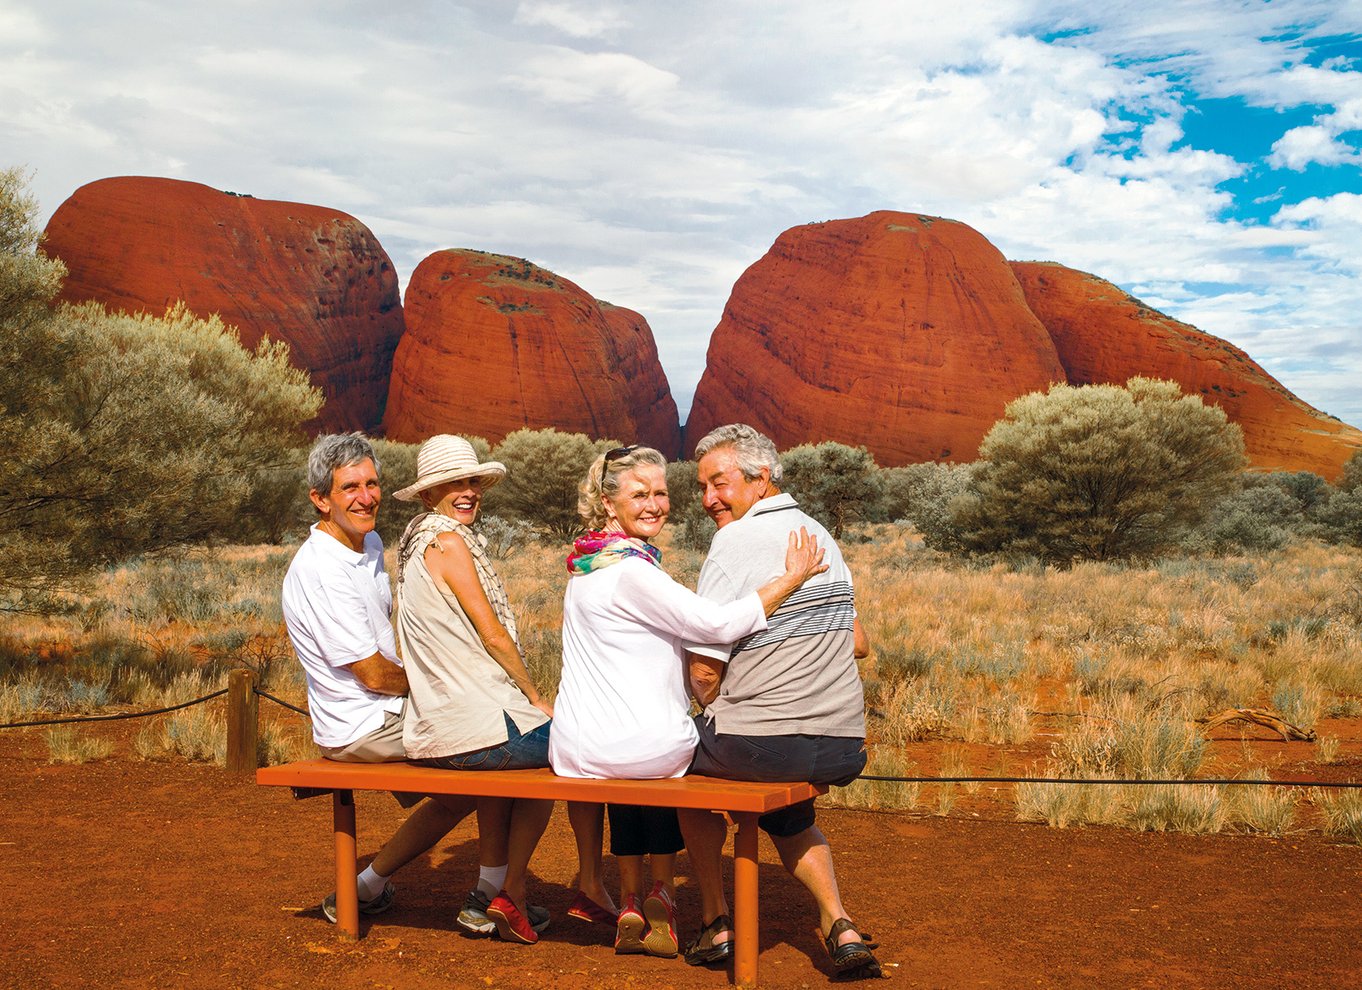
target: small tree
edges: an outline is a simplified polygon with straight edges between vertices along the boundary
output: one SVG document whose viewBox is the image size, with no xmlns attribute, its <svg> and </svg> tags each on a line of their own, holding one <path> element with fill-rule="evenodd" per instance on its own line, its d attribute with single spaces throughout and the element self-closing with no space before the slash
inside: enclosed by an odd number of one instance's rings
<svg viewBox="0 0 1362 990">
<path fill-rule="evenodd" d="M 42 607 L 44 594 L 95 569 L 136 556 L 190 544 L 237 539 L 248 529 L 242 510 L 272 471 L 287 464 L 301 439 L 300 424 L 316 414 L 322 400 L 303 372 L 289 366 L 285 344 L 263 341 L 253 353 L 242 349 L 235 332 L 216 319 L 199 320 L 178 305 L 161 318 L 108 313 L 96 304 L 49 308 L 63 269 L 36 253 L 35 204 L 21 193 L 21 175 L 0 171 L 0 450 L 0 491 L 0 608 Z"/>
<path fill-rule="evenodd" d="M 864 447 L 853 447 L 830 441 L 817 444 L 802 445 L 786 451 L 781 458 L 784 475 L 781 487 L 789 492 L 799 501 L 801 508 L 826 526 L 840 540 L 847 523 L 854 519 L 866 519 L 876 511 L 882 494 L 877 468 L 872 457 Z"/>
<path fill-rule="evenodd" d="M 965 549 L 953 511 L 957 500 L 969 492 L 974 466 L 927 462 L 881 471 L 885 492 L 885 513 L 891 521 L 906 520 L 914 526 L 928 547 L 941 551 L 959 553 Z"/>
<path fill-rule="evenodd" d="M 529 523 L 542 533 L 563 540 L 569 540 L 583 529 L 577 510 L 578 487 L 593 459 L 604 451 L 620 445 L 614 440 L 593 441 L 580 433 L 565 433 L 549 428 L 539 430 L 521 429 L 509 434 L 492 452 L 492 457 L 507 466 L 507 476 L 492 492 L 496 513 L 510 519 L 520 519 Z"/>
<path fill-rule="evenodd" d="M 1353 492 L 1362 487 L 1362 448 L 1353 453 L 1344 466 L 1336 486 L 1340 491 Z"/>
<path fill-rule="evenodd" d="M 1182 395 L 1176 383 L 1134 378 L 1125 385 L 1053 386 L 1047 393 L 1032 393 L 1013 401 L 982 442 L 971 493 L 956 503 L 955 517 L 969 549 L 1030 554 L 1055 562 L 1148 557 L 1176 544 L 1228 489 L 1245 463 L 1241 430 L 1219 408 L 1205 405 L 1199 397 Z"/>
</svg>

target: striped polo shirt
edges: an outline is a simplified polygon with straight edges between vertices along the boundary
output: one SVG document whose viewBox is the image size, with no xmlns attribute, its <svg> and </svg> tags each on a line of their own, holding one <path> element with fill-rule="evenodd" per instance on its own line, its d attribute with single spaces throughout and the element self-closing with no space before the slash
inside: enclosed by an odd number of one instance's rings
<svg viewBox="0 0 1362 990">
<path fill-rule="evenodd" d="M 851 577 L 836 543 L 824 527 L 801 510 L 791 495 L 780 493 L 760 501 L 716 533 L 699 577 L 697 593 L 723 604 L 751 593 L 783 573 L 789 533 L 803 526 L 825 550 L 827 571 L 808 580 L 770 617 L 768 628 L 732 644 L 686 644 L 689 651 L 728 661 L 718 698 L 705 710 L 720 733 L 756 736 L 798 734 L 864 738 L 864 696 L 854 653 L 854 591 Z"/>
</svg>

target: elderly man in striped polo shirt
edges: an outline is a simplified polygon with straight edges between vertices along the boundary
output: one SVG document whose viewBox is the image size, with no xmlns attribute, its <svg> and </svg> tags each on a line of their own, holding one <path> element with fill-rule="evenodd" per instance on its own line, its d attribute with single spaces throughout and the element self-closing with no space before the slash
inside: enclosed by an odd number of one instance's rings
<svg viewBox="0 0 1362 990">
<path fill-rule="evenodd" d="M 802 525 L 826 548 L 827 573 L 813 577 L 771 616 L 768 629 L 731 645 L 687 644 L 692 691 L 704 710 L 697 718 L 700 742 L 689 772 L 730 779 L 848 784 L 864 769 L 864 697 L 856 659 L 868 654 L 868 644 L 856 618 L 852 581 L 837 544 L 823 526 L 800 510 L 792 496 L 780 492 L 781 468 L 773 442 L 747 425 L 735 424 L 712 430 L 695 449 L 704 507 L 719 527 L 699 576 L 698 594 L 725 603 L 749 593 L 781 572 L 789 533 Z M 829 844 L 816 825 L 812 800 L 761 817 L 758 825 L 771 836 L 786 869 L 809 889 L 819 908 L 820 926 L 834 969 L 852 976 L 879 976 L 879 964 L 842 905 Z M 710 812 L 681 810 L 680 821 L 701 893 L 704 928 L 685 954 L 691 965 L 724 962 L 732 954 L 732 927 L 722 881 L 721 855 L 727 832 L 723 818 Z"/>
</svg>

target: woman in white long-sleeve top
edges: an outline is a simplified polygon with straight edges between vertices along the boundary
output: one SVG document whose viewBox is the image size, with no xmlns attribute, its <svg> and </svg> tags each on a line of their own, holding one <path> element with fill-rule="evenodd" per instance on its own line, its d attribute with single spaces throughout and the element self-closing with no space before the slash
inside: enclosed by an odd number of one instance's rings
<svg viewBox="0 0 1362 990">
<path fill-rule="evenodd" d="M 579 509 L 587 528 L 567 560 L 571 576 L 564 600 L 562 675 L 549 744 L 549 760 L 558 775 L 600 778 L 668 778 L 685 774 L 697 742 L 683 666 L 683 642 L 731 643 L 767 627 L 766 617 L 809 577 L 826 569 L 817 543 L 802 530 L 791 534 L 785 574 L 743 599 L 723 605 L 704 599 L 672 580 L 660 567 L 661 552 L 649 542 L 661 531 L 670 510 L 664 458 L 656 449 L 636 446 L 611 450 L 593 461 L 580 488 Z M 673 877 L 676 854 L 683 845 L 674 810 L 611 805 L 611 850 L 620 864 L 621 898 L 615 945 L 617 953 L 678 954 Z M 651 890 L 644 896 L 644 855 L 650 856 Z"/>
</svg>

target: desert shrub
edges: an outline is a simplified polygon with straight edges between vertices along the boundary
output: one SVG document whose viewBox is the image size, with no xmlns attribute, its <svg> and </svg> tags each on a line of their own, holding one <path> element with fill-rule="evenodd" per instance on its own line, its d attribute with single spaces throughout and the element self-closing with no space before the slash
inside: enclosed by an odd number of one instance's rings
<svg viewBox="0 0 1362 990">
<path fill-rule="evenodd" d="M 886 469 L 882 472 L 884 496 L 882 513 L 891 520 L 907 519 L 917 529 L 928 547 L 947 552 L 959 553 L 965 550 L 953 512 L 953 503 L 968 492 L 973 474 L 973 466 L 932 463 L 924 463 L 898 468 Z"/>
<path fill-rule="evenodd" d="M 70 725 L 54 726 L 46 732 L 46 739 L 49 751 L 48 762 L 56 764 L 82 764 L 105 758 L 113 751 L 112 741 L 92 737 L 83 734 Z"/>
<path fill-rule="evenodd" d="M 1357 449 L 1353 453 L 1344 465 L 1335 486 L 1338 490 L 1350 493 L 1362 489 L 1362 449 Z"/>
<path fill-rule="evenodd" d="M 782 489 L 793 495 L 802 509 L 829 529 L 834 537 L 840 539 L 849 521 L 873 519 L 878 509 L 882 490 L 874 460 L 864 447 L 852 447 L 831 441 L 822 443 L 801 445 L 786 451 L 781 457 L 783 472 Z"/>
<path fill-rule="evenodd" d="M 1324 819 L 1324 829 L 1327 834 L 1341 837 L 1362 845 L 1362 791 L 1351 789 L 1336 791 L 1319 788 L 1312 791 L 1312 796 Z"/>
<path fill-rule="evenodd" d="M 1028 555 L 1063 564 L 1082 559 L 1103 560 L 1150 557 L 1176 544 L 1197 525 L 1244 464 L 1242 433 L 1219 408 L 1205 405 L 1198 396 L 1183 396 L 1175 383 L 1134 378 L 1123 388 L 1114 385 L 1058 386 L 1014 400 L 982 442 L 969 493 L 953 502 L 953 514 L 967 546 L 974 551 Z"/>
<path fill-rule="evenodd" d="M 717 528 L 704 509 L 701 489 L 697 479 L 697 467 L 693 460 L 669 462 L 666 473 L 670 504 L 669 525 L 676 534 L 679 544 L 686 549 L 707 551 Z"/>
<path fill-rule="evenodd" d="M 199 319 L 177 304 L 162 317 L 110 313 L 97 304 L 39 306 L 52 296 L 55 269 L 37 259 L 32 205 L 16 194 L 12 172 L 0 185 L 0 246 L 0 438 L 9 454 L 0 465 L 0 483 L 8 494 L 0 511 L 0 589 L 12 607 L 42 607 L 52 588 L 136 555 L 231 538 L 241 530 L 241 510 L 271 470 L 286 464 L 302 423 L 318 411 L 322 396 L 288 360 L 287 345 L 265 340 L 252 352 L 241 347 L 236 332 L 216 318 Z"/>
<path fill-rule="evenodd" d="M 1274 835 L 1282 835 L 1294 823 L 1299 793 L 1295 788 L 1257 784 L 1239 786 L 1229 785 L 1226 789 L 1227 815 L 1232 822 L 1249 830 Z M 1242 774 L 1244 779 L 1255 780 L 1267 780 L 1270 776 L 1261 768 L 1255 768 Z"/>
<path fill-rule="evenodd" d="M 1321 538 L 1334 543 L 1362 548 L 1362 484 L 1349 490 L 1341 489 L 1331 494 L 1328 500 L 1317 511 L 1318 533 Z M 1350 464 L 1358 459 L 1355 455 Z"/>
<path fill-rule="evenodd" d="M 509 434 L 492 452 L 492 457 L 506 466 L 508 475 L 492 492 L 496 502 L 488 501 L 499 515 L 525 521 L 543 534 L 559 540 L 568 540 L 581 531 L 582 522 L 577 510 L 578 487 L 593 459 L 603 451 L 619 446 L 614 440 L 592 441 L 581 433 L 562 433 L 551 428 L 539 430 L 522 429 Z"/>
</svg>

